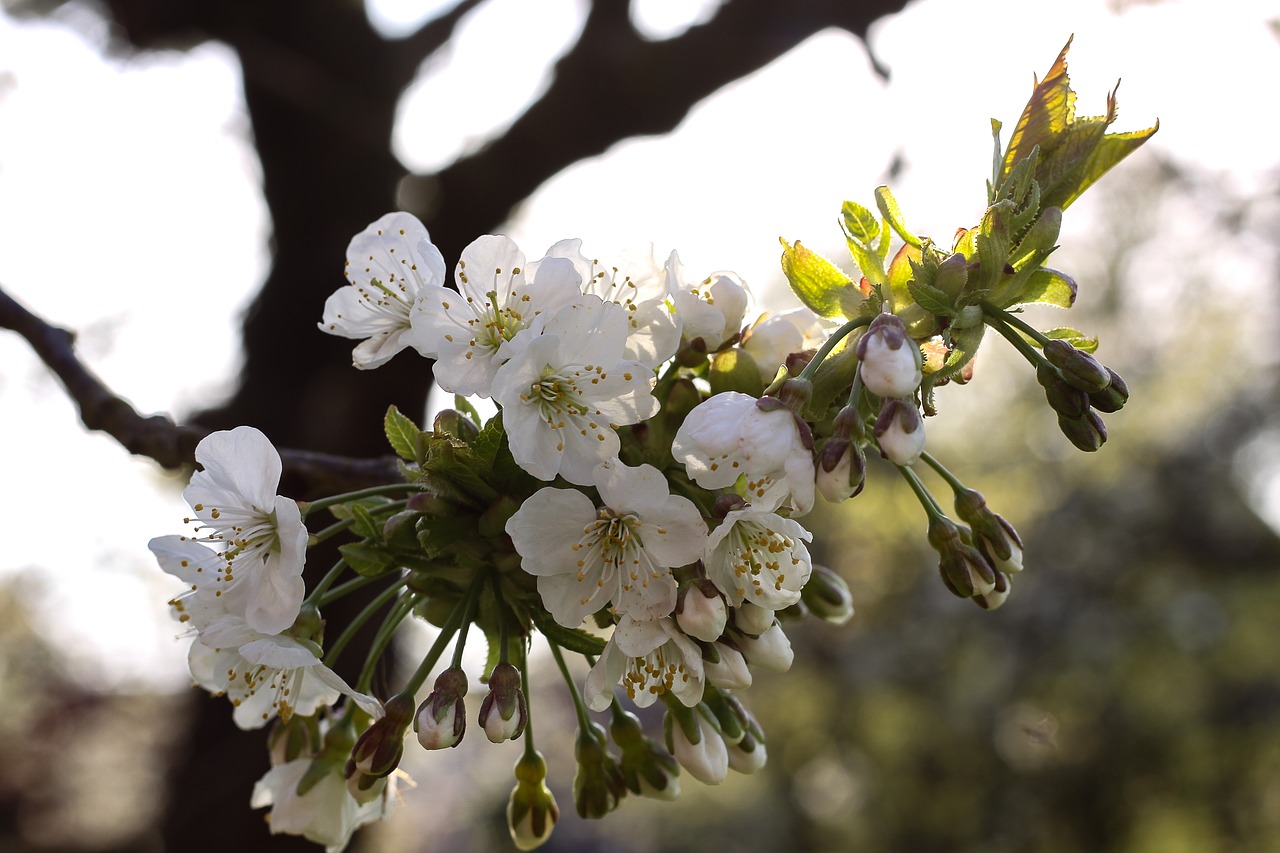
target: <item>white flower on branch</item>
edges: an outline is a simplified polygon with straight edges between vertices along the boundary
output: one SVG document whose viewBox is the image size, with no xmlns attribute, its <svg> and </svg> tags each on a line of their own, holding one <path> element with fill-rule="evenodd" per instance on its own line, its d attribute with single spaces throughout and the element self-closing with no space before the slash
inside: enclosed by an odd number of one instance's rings
<svg viewBox="0 0 1280 853">
<path fill-rule="evenodd" d="M 340 762 L 329 766 L 316 763 L 324 760 L 307 757 L 293 760 L 272 768 L 255 784 L 250 804 L 252 808 L 272 807 L 266 819 L 272 834 L 286 833 L 300 835 L 311 841 L 325 846 L 326 853 L 338 853 L 345 849 L 355 831 L 365 824 L 386 818 L 397 800 L 393 780 L 380 779 L 377 784 L 379 793 L 362 804 L 351 795 Z"/>
<path fill-rule="evenodd" d="M 210 579 L 224 592 L 241 585 L 245 586 L 244 617 L 253 629 L 271 635 L 288 629 L 296 619 L 306 589 L 302 577 L 308 535 L 296 502 L 276 494 L 281 472 L 281 458 L 264 434 L 253 427 L 241 426 L 229 431 L 212 432 L 197 445 L 194 456 L 204 469 L 195 473 L 183 495 L 202 523 L 202 540 L 218 545 L 225 560 L 225 571 Z"/>
<path fill-rule="evenodd" d="M 702 351 L 713 352 L 740 332 L 749 302 L 749 294 L 741 280 L 733 272 L 714 272 L 698 283 L 686 282 L 686 274 L 676 252 L 672 252 L 665 267 L 667 290 L 682 328 L 681 338 L 686 344 L 701 340 Z"/>
<path fill-rule="evenodd" d="M 327 299 L 319 328 L 330 334 L 353 339 L 364 339 L 353 351 L 353 365 L 362 370 L 381 366 L 409 344 L 404 335 L 410 330 L 411 309 L 424 287 L 441 285 L 445 277 L 445 264 L 440 252 L 431 242 L 427 230 L 416 217 L 403 211 L 385 214 L 351 239 L 347 251 L 345 271 L 349 284 L 336 291 Z"/>
<path fill-rule="evenodd" d="M 672 444 L 672 453 L 676 460 L 683 463 L 690 478 L 705 489 L 723 489 L 734 485 L 740 477 L 745 477 L 745 490 L 754 506 L 773 510 L 788 503 L 796 516 L 805 514 L 813 507 L 815 470 L 812 451 L 805 446 L 792 412 L 785 408 L 763 411 L 756 398 L 737 392 L 724 392 L 711 397 L 693 410 L 679 428 Z"/>
<path fill-rule="evenodd" d="M 615 459 L 595 467 L 593 480 L 605 505 L 598 507 L 580 491 L 547 487 L 530 496 L 505 525 L 522 560 L 523 570 L 537 577 L 538 590 L 546 607 L 558 624 L 576 628 L 586 616 L 610 604 L 616 612 L 643 621 L 667 617 L 675 607 L 677 587 L 669 569 L 691 563 L 701 555 L 707 529 L 696 506 L 686 498 L 670 495 L 665 475 L 650 465 L 630 467 Z"/>
<path fill-rule="evenodd" d="M 412 328 L 406 339 L 425 357 L 436 359 L 434 375 L 442 389 L 458 394 L 489 396 L 496 371 L 515 353 L 511 342 L 520 332 L 534 327 L 541 315 L 550 313 L 581 298 L 578 276 L 569 263 L 543 265 L 535 282 L 524 270 L 525 257 L 515 243 L 505 236 L 485 235 L 472 242 L 462 253 L 455 272 L 457 291 L 436 284 L 424 288 L 411 313 Z"/>
<path fill-rule="evenodd" d="M 682 632 L 671 618 L 640 622 L 625 615 L 616 627 L 612 636 L 587 678 L 585 688 L 587 704 L 594 711 L 604 711 L 611 704 L 615 687 L 621 684 L 629 699 L 639 707 L 648 707 L 664 693 L 670 692 L 686 706 L 693 707 L 701 700 L 704 686 L 703 663 L 700 648 Z"/>
<path fill-rule="evenodd" d="M 541 480 L 552 481 L 558 474 L 576 485 L 591 485 L 594 467 L 617 455 L 620 443 L 613 427 L 638 423 L 656 414 L 660 405 L 651 393 L 655 380 L 651 369 L 640 362 L 625 360 L 626 316 L 621 306 L 589 296 L 588 301 L 563 308 L 547 321 L 540 335 L 528 330 L 515 340 L 519 352 L 497 372 L 493 382 L 493 397 L 503 408 L 503 423 L 514 459 L 524 469 Z"/>
<path fill-rule="evenodd" d="M 735 607 L 747 601 L 773 612 L 797 603 L 811 572 L 811 560 L 804 543 L 812 541 L 812 535 L 796 521 L 747 505 L 730 512 L 708 538 L 703 560 L 708 576 Z"/>
</svg>

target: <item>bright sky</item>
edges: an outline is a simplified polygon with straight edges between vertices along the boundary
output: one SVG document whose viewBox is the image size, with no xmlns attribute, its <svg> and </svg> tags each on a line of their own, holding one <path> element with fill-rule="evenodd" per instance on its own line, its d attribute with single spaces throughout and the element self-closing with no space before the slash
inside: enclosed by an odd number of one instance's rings
<svg viewBox="0 0 1280 853">
<path fill-rule="evenodd" d="M 1280 18 L 1280 4 L 1247 0 L 1140 3 L 923 0 L 875 30 L 872 48 L 894 75 L 888 87 L 873 75 L 864 46 L 842 32 L 820 34 L 772 65 L 700 104 L 671 137 L 631 140 L 558 176 L 535 195 L 508 229 L 532 258 L 557 239 L 580 235 L 593 255 L 678 249 L 691 273 L 733 268 L 764 293 L 778 284 L 778 236 L 836 250 L 838 205 L 845 197 L 867 202 L 895 151 L 909 166 L 894 188 L 910 222 L 921 232 L 944 235 L 979 215 L 990 156 L 989 115 L 1014 123 L 1037 72 L 1043 73 L 1072 31 L 1071 74 L 1083 115 L 1102 112 L 1106 92 L 1122 74 L 1120 129 L 1143 128 L 1158 116 L 1163 126 L 1148 151 L 1212 171 L 1225 185 L 1253 189 L 1260 174 L 1278 167 L 1273 133 L 1245 133 L 1224 146 L 1223 136 L 1240 121 L 1257 127 L 1258 81 L 1280 80 L 1280 42 L 1264 22 Z M 74 29 L 59 20 L 20 23 L 0 16 L 0 282 L 31 310 L 80 332 L 81 353 L 105 380 L 144 411 L 183 412 L 217 398 L 235 372 L 238 317 L 266 271 L 268 229 L 234 55 L 220 45 L 126 61 L 103 58 L 92 24 Z M 183 654 L 162 606 L 176 586 L 156 568 L 145 546 L 150 537 L 179 531 L 185 510 L 176 481 L 164 484 L 154 465 L 132 459 L 105 437 L 86 437 L 56 382 L 15 336 L 0 334 L 0 513 L 6 534 L 0 575 L 35 569 L 45 591 L 33 597 L 53 636 L 75 650 L 80 675 L 101 682 L 187 684 Z M 430 63 L 403 102 L 396 152 L 413 168 L 432 168 L 484 141 L 546 85 L 545 67 L 580 30 L 582 4 L 569 0 L 530 4 L 521 0 L 493 0 L 470 17 L 448 55 Z M 711 14 L 717 4 L 652 0 L 638 5 L 655 38 L 680 31 L 680 10 Z M 372 12 L 388 33 L 410 27 L 431 4 L 371 0 Z M 92 12 L 66 13 L 92 23 Z"/>
</svg>

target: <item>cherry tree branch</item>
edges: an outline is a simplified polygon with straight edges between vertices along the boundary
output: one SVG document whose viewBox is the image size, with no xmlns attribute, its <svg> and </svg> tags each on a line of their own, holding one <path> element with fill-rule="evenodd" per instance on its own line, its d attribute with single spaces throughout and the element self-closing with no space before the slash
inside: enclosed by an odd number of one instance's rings
<svg viewBox="0 0 1280 853">
<path fill-rule="evenodd" d="M 28 343 L 41 361 L 56 375 L 79 410 L 81 422 L 90 430 L 105 432 L 132 454 L 144 456 L 169 469 L 195 466 L 194 447 L 209 431 L 201 427 L 178 424 L 165 415 L 142 416 L 129 402 L 112 391 L 77 357 L 74 332 L 51 324 L 28 310 L 0 287 L 0 328 L 13 330 Z M 280 448 L 285 480 L 292 493 L 309 496 L 352 490 L 399 480 L 394 457 L 358 459 L 311 451 Z"/>
</svg>

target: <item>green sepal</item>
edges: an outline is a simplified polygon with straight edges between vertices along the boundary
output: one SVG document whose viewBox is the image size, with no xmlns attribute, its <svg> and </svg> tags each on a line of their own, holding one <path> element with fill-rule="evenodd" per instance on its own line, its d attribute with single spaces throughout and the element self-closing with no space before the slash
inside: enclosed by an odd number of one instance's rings
<svg viewBox="0 0 1280 853">
<path fill-rule="evenodd" d="M 377 577 L 393 569 L 397 564 L 395 558 L 375 546 L 362 542 L 339 545 L 339 550 L 347 564 L 358 574 L 365 577 Z"/>
<path fill-rule="evenodd" d="M 599 656 L 607 644 L 603 639 L 579 629 L 565 628 L 540 609 L 534 608 L 529 611 L 530 620 L 549 640 L 562 648 L 580 654 Z"/>
<path fill-rule="evenodd" d="M 712 357 L 708 376 L 712 395 L 728 391 L 736 391 L 755 397 L 761 396 L 763 385 L 760 369 L 750 355 L 741 349 L 733 348 L 717 353 Z"/>
<path fill-rule="evenodd" d="M 862 295 L 849 276 L 828 260 L 804 247 L 797 240 L 793 247 L 780 237 L 784 250 L 782 257 L 782 268 L 794 293 L 803 304 L 820 316 L 829 318 L 847 316 L 846 303 L 850 301 L 850 291 L 857 295 L 857 302 L 862 301 Z"/>
<path fill-rule="evenodd" d="M 907 228 L 900 209 L 890 189 L 882 185 L 875 190 L 875 194 L 877 206 L 887 224 L 908 244 L 918 249 L 923 246 L 923 241 Z"/>
<path fill-rule="evenodd" d="M 474 516 L 466 515 L 453 516 L 423 517 L 416 522 L 416 531 L 419 544 L 429 556 L 438 556 L 455 543 L 478 537 L 478 524 Z"/>
<path fill-rule="evenodd" d="M 979 269 L 975 274 L 970 274 L 965 293 L 972 302 L 984 298 L 986 293 L 996 287 L 1005 276 L 1005 269 L 1013 243 L 1010 219 L 1014 212 L 1014 204 L 1006 199 L 990 206 L 984 214 L 975 239 Z"/>
<path fill-rule="evenodd" d="M 384 418 L 384 432 L 394 452 L 403 459 L 420 463 L 424 462 L 424 448 L 420 430 L 414 421 L 401 413 L 396 406 L 390 405 Z"/>
</svg>

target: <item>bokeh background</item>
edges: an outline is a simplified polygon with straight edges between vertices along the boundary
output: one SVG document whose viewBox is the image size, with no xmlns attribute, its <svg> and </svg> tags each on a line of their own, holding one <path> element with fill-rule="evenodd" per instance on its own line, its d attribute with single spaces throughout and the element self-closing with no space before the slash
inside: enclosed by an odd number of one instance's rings
<svg viewBox="0 0 1280 853">
<path fill-rule="evenodd" d="M 1096 115 L 1121 74 L 1121 130 L 1162 122 L 1158 135 L 1069 210 L 1055 263 L 1081 283 L 1070 317 L 1046 310 L 1032 321 L 1088 329 L 1135 392 L 1100 454 L 1083 456 L 1060 436 L 1028 369 L 994 340 L 983 349 L 974 383 L 942 390 L 930 447 L 1023 532 L 1028 562 L 1006 607 L 988 614 L 944 592 L 915 501 L 892 472 L 875 464 L 861 498 L 814 513 L 815 557 L 848 579 L 858 612 L 848 625 L 792 624 L 797 663 L 787 675 L 760 676 L 745 698 L 768 732 L 769 767 L 710 789 L 688 781 L 678 804 L 633 800 L 600 823 L 571 814 L 572 716 L 552 671 L 537 692 L 541 738 L 564 815 L 547 850 L 675 851 L 711 850 L 1280 851 L 1280 424 L 1275 383 L 1280 171 L 1272 91 L 1280 76 L 1276 2 L 927 0 L 917 2 L 504 0 L 435 3 L 382 0 L 113 0 L 103 3 L 6 0 L 0 13 L 0 287 L 51 322 L 74 329 L 88 365 L 139 408 L 214 427 L 254 423 L 279 444 L 367 456 L 384 452 L 379 418 L 388 403 L 422 411 L 430 372 L 410 354 L 371 375 L 349 369 L 349 344 L 315 331 L 324 299 L 339 284 L 346 239 L 390 208 L 420 214 L 449 260 L 476 234 L 501 230 L 533 256 L 568 235 L 602 258 L 678 249 L 690 271 L 737 270 L 766 309 L 789 307 L 777 260 L 779 235 L 842 258 L 838 204 L 890 181 L 913 228 L 941 240 L 980 216 L 990 161 L 989 116 L 1011 123 L 1070 33 L 1079 113 Z M 235 733 L 225 705 L 192 691 L 164 603 L 175 590 L 146 553 L 146 540 L 180 528 L 182 479 L 83 429 L 57 382 L 14 334 L 0 336 L 0 851 L 308 850 L 306 842 L 269 837 L 247 794 L 267 764 L 259 735 Z M 515 747 L 472 737 L 446 756 L 408 750 L 416 785 L 392 820 L 358 835 L 352 848 L 371 852 L 501 850 Z"/>
</svg>

